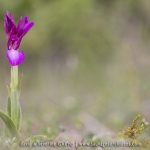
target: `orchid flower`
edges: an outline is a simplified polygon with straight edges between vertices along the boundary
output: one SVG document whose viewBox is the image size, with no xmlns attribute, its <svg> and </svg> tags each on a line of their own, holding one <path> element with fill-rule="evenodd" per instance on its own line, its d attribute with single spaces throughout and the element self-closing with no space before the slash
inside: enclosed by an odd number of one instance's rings
<svg viewBox="0 0 150 150">
<path fill-rule="evenodd" d="M 11 83 L 7 86 L 8 90 L 8 97 L 6 105 L 6 112 L 5 112 L 0 109 L 0 118 L 4 121 L 5 125 L 4 132 L 4 136 L 11 139 L 15 137 L 18 143 L 19 140 L 20 142 L 20 133 L 19 133 L 22 115 L 21 107 L 19 101 L 20 94 L 21 90 L 21 85 L 20 87 L 21 81 L 23 76 L 22 75 L 19 81 L 18 78 L 18 65 L 22 63 L 24 61 L 25 55 L 23 51 L 19 51 L 18 49 L 22 40 L 23 36 L 31 29 L 34 24 L 33 22 L 29 22 L 28 19 L 27 15 L 24 15 L 24 17 L 21 17 L 18 23 L 18 25 L 16 25 L 13 17 L 12 14 L 7 11 L 6 10 L 6 14 L 4 18 L 4 28 L 7 38 L 8 38 L 6 55 L 7 55 L 9 63 L 10 63 L 11 67 Z"/>
<path fill-rule="evenodd" d="M 6 10 L 6 14 L 4 20 L 4 28 L 6 35 L 8 39 L 7 45 L 8 51 L 7 49 L 6 54 L 8 58 L 8 60 L 12 67 L 13 66 L 17 66 L 23 62 L 25 57 L 25 55 L 23 51 L 19 51 L 18 49 L 20 45 L 22 39 L 25 34 L 31 29 L 34 24 L 34 22 L 29 22 L 28 20 L 28 16 L 26 15 L 24 15 L 24 17 L 21 16 L 17 26 L 16 24 L 12 15 L 12 14 L 7 11 Z"/>
</svg>

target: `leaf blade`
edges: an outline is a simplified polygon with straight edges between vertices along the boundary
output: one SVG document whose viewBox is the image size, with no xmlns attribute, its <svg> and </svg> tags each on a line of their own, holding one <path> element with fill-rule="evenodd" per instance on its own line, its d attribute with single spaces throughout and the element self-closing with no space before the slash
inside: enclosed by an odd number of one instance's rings
<svg viewBox="0 0 150 150">
<path fill-rule="evenodd" d="M 4 122 L 9 132 L 11 137 L 15 137 L 19 138 L 19 133 L 14 123 L 10 117 L 4 112 L 1 110 L 0 111 L 0 116 L 1 118 Z"/>
<path fill-rule="evenodd" d="M 21 115 L 20 112 L 21 114 L 21 110 L 19 102 L 18 90 L 16 89 L 17 90 L 12 90 L 11 93 L 11 118 L 13 121 L 17 128 L 18 130 L 20 127 L 20 123 L 21 117 L 20 119 Z"/>
<path fill-rule="evenodd" d="M 11 119 L 11 100 L 9 95 L 6 106 L 6 110 L 7 114 Z"/>
</svg>

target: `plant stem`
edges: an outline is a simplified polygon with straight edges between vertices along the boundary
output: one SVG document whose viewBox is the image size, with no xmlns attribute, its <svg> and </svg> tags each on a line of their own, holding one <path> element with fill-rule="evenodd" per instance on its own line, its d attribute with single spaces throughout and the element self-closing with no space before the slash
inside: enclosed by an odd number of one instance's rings
<svg viewBox="0 0 150 150">
<path fill-rule="evenodd" d="M 12 66 L 11 69 L 11 82 L 10 87 L 11 85 L 10 99 L 10 103 L 9 107 L 10 105 L 9 109 L 11 109 L 7 112 L 11 112 L 10 115 L 11 113 L 11 118 L 13 121 L 17 129 L 19 130 L 20 126 L 21 116 L 21 110 L 19 102 L 19 98 L 20 94 L 18 87 L 18 66 Z"/>
<path fill-rule="evenodd" d="M 18 84 L 18 66 L 12 66 L 11 69 L 11 86 L 12 90 L 16 89 L 16 88 Z"/>
</svg>

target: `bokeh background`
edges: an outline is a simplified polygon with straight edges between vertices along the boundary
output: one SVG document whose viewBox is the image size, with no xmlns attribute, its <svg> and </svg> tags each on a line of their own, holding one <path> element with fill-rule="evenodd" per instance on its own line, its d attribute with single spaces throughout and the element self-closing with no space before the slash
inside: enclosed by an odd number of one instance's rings
<svg viewBox="0 0 150 150">
<path fill-rule="evenodd" d="M 119 0 L 47 0 L 43 1 L 39 0 L 0 0 L 0 109 L 5 110 L 7 95 L 7 90 L 6 85 L 10 83 L 10 66 L 5 55 L 7 41 L 3 27 L 3 21 L 6 10 L 11 11 L 17 23 L 21 15 L 27 14 L 30 21 L 34 21 L 35 25 L 23 39 L 19 50 L 24 50 L 26 57 L 24 62 L 19 67 L 19 74 L 23 73 L 22 90 L 20 101 L 23 113 L 23 120 L 21 130 L 24 131 L 25 137 L 29 135 L 38 133 L 48 127 L 55 128 L 64 124 L 67 126 L 72 126 L 77 129 L 80 125 L 80 115 L 86 112 L 92 116 L 97 120 L 114 131 L 118 131 L 131 122 L 136 115 L 140 114 L 149 121 L 150 101 L 150 14 L 150 2 L 147 0 L 127 0 L 123 1 Z"/>
</svg>

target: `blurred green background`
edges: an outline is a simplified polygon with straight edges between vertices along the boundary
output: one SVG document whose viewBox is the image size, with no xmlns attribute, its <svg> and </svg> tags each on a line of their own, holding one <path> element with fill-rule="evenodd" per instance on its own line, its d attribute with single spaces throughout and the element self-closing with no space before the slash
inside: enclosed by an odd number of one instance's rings
<svg viewBox="0 0 150 150">
<path fill-rule="evenodd" d="M 5 55 L 7 41 L 3 27 L 3 21 L 6 10 L 11 11 L 17 23 L 21 15 L 27 14 L 30 21 L 34 21 L 35 25 L 23 39 L 20 49 L 24 51 L 26 55 L 25 62 L 19 66 L 19 74 L 23 73 L 24 77 L 22 83 L 22 90 L 20 102 L 23 112 L 23 116 L 22 131 L 24 127 L 29 128 L 29 135 L 37 132 L 49 126 L 53 126 L 60 125 L 64 122 L 75 125 L 82 112 L 87 112 L 105 125 L 114 130 L 118 131 L 132 120 L 136 115 L 141 114 L 144 118 L 149 119 L 150 103 L 150 50 L 150 2 L 147 0 L 127 0 L 123 1 L 119 0 L 29 0 L 0 0 L 0 91 L 0 109 L 5 110 L 7 95 L 7 90 L 6 85 L 10 83 L 10 66 Z"/>
</svg>

